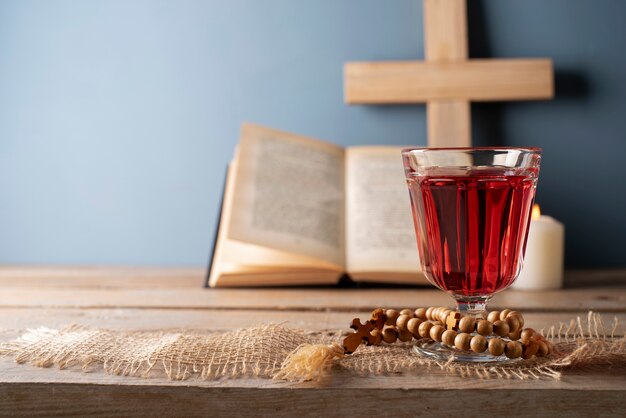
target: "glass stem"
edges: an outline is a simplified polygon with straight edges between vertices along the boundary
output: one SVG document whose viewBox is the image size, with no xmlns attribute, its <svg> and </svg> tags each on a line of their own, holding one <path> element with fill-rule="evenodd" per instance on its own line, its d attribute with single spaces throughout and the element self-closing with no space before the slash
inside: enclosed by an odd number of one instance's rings
<svg viewBox="0 0 626 418">
<path fill-rule="evenodd" d="M 492 296 L 459 296 L 455 295 L 456 307 L 458 312 L 465 316 L 471 316 L 475 318 L 479 318 L 483 319 L 486 318 L 486 310 L 487 304 L 491 297 Z"/>
</svg>

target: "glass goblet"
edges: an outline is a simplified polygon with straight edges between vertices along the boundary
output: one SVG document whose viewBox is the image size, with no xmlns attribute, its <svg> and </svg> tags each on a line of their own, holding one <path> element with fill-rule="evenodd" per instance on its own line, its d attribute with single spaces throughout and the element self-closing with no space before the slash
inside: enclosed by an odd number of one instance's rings
<svg viewBox="0 0 626 418">
<path fill-rule="evenodd" d="M 422 269 L 430 282 L 440 289 L 452 295 L 456 302 L 456 310 L 463 315 L 484 318 L 488 301 L 496 293 L 509 287 L 521 271 L 539 171 L 541 152 L 539 148 L 485 147 L 481 148 L 412 148 L 401 151 L 411 202 Z M 501 361 L 507 358 L 451 348 L 439 343 L 421 340 L 416 347 L 417 352 L 439 359 L 447 359 L 452 356 L 461 361 Z"/>
</svg>

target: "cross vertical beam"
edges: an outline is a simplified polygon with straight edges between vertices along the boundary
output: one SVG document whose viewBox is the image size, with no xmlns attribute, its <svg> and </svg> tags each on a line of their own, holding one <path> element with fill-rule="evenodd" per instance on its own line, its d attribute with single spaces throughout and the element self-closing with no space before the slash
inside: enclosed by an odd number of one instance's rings
<svg viewBox="0 0 626 418">
<path fill-rule="evenodd" d="M 425 56 L 427 62 L 446 62 L 463 61 L 468 58 L 468 43 L 466 19 L 466 5 L 465 0 L 424 0 L 423 6 L 424 24 Z M 427 128 L 428 146 L 437 147 L 471 146 L 471 127 L 470 104 L 469 100 L 428 100 L 427 105 Z"/>
</svg>

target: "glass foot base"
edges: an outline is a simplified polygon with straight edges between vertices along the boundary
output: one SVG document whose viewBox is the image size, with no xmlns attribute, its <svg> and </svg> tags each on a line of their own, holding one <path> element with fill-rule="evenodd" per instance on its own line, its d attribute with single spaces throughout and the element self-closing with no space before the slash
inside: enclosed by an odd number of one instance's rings
<svg viewBox="0 0 626 418">
<path fill-rule="evenodd" d="M 429 340 L 419 340 L 414 347 L 414 351 L 419 355 L 433 359 L 433 360 L 446 361 L 453 357 L 454 361 L 461 362 L 476 362 L 485 363 L 496 362 L 500 363 L 507 362 L 514 362 L 519 359 L 510 359 L 503 355 L 496 357 L 492 356 L 488 352 L 484 353 L 475 353 L 471 351 L 461 350 L 443 345 L 443 344 Z"/>
</svg>

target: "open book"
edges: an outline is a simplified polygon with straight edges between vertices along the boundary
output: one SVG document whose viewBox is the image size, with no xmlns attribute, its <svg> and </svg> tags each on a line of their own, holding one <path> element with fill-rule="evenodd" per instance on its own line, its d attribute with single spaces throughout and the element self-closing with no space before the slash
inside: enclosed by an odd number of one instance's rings
<svg viewBox="0 0 626 418">
<path fill-rule="evenodd" d="M 409 198 L 404 178 L 400 147 L 390 146 L 365 146 L 344 148 L 322 141 L 251 124 L 243 124 L 239 146 L 228 169 L 218 231 L 207 283 L 210 287 L 323 284 L 335 284 L 345 272 L 355 281 L 365 281 L 424 284 L 426 280 L 420 269 Z"/>
</svg>

